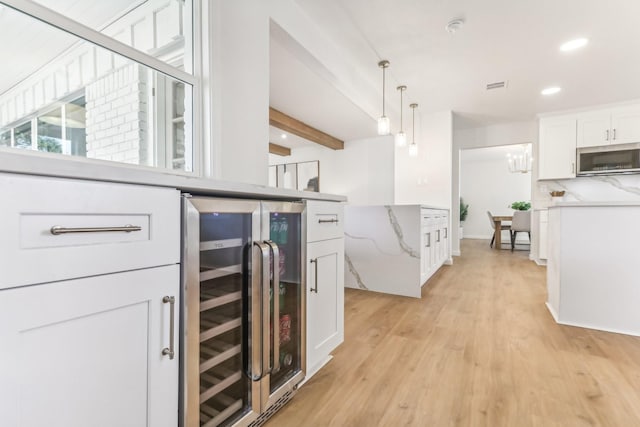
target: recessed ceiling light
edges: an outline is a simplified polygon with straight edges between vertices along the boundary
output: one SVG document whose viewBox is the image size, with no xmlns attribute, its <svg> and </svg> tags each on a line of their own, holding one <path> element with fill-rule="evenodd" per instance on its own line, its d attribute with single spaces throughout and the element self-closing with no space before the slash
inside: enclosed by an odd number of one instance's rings
<svg viewBox="0 0 640 427">
<path fill-rule="evenodd" d="M 565 52 L 567 51 L 571 51 L 585 46 L 589 43 L 587 38 L 579 38 L 567 42 L 563 44 L 560 46 L 560 50 Z"/>
<path fill-rule="evenodd" d="M 286 139 L 287 137 L 288 136 L 284 133 L 282 134 L 281 135 L 281 139 Z"/>
<path fill-rule="evenodd" d="M 561 88 L 559 87 L 550 87 L 542 90 L 541 93 L 543 95 L 552 95 L 557 93 L 561 91 Z"/>
</svg>

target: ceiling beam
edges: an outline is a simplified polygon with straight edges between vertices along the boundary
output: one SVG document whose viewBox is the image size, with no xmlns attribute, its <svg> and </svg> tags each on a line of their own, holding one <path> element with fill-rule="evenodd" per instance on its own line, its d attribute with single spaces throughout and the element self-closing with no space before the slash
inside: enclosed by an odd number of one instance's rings
<svg viewBox="0 0 640 427">
<path fill-rule="evenodd" d="M 270 107 L 269 110 L 269 121 L 270 125 L 326 147 L 336 150 L 340 150 L 344 149 L 344 141 L 338 139 L 312 127 L 296 119 Z"/>
<path fill-rule="evenodd" d="M 269 143 L 269 153 L 281 156 L 290 156 L 291 154 L 291 149 L 277 144 L 271 143 Z"/>
</svg>

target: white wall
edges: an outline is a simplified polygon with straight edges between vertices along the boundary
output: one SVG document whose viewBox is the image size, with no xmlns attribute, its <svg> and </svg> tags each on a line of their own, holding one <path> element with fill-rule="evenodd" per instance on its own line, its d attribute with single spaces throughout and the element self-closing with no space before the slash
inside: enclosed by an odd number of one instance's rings
<svg viewBox="0 0 640 427">
<path fill-rule="evenodd" d="M 207 29 L 211 41 L 203 67 L 206 75 L 210 75 L 213 80 L 204 82 L 205 90 L 204 97 L 207 104 L 204 113 L 205 127 L 210 126 L 210 132 L 202 136 L 212 141 L 212 151 L 204 154 L 209 164 L 204 166 L 205 173 L 219 179 L 266 185 L 268 181 L 267 169 L 268 159 L 269 121 L 269 2 L 254 0 L 213 0 L 209 4 Z"/>
<path fill-rule="evenodd" d="M 460 150 L 465 149 L 527 143 L 534 143 L 535 148 L 533 152 L 535 153 L 537 148 L 538 130 L 536 120 L 502 124 L 483 127 L 464 127 L 464 119 L 454 114 L 453 148 L 452 173 L 453 178 L 452 205 L 452 238 L 451 242 L 453 255 L 460 255 L 460 247 L 458 235 L 459 219 L 460 175 Z M 534 162 L 534 172 L 531 178 L 533 183 L 536 178 L 535 173 L 536 167 Z M 534 251 L 535 240 L 531 250 Z M 532 239 L 534 233 L 532 228 Z"/>
<path fill-rule="evenodd" d="M 493 233 L 486 212 L 490 211 L 495 215 L 510 215 L 514 212 L 509 206 L 516 201 L 529 201 L 531 196 L 531 173 L 509 173 L 506 157 L 506 153 L 516 153 L 520 147 L 506 146 L 462 150 L 460 165 L 460 194 L 469 206 L 468 216 L 464 224 L 464 238 L 471 238 L 490 239 Z"/>
<path fill-rule="evenodd" d="M 416 115 L 416 141 L 418 145 L 418 157 L 409 157 L 407 148 L 396 149 L 395 164 L 395 204 L 426 204 L 436 207 L 451 208 L 452 182 L 451 178 L 452 166 L 452 111 L 444 111 L 431 114 Z M 411 128 L 407 126 L 408 139 L 411 140 Z"/>
<path fill-rule="evenodd" d="M 290 163 L 319 160 L 320 172 L 320 192 L 338 194 L 347 196 L 349 204 L 357 205 L 384 204 L 394 204 L 394 145 L 392 136 L 385 136 L 345 142 L 344 150 L 333 150 L 321 146 L 303 147 L 292 150 L 292 155 L 284 157 L 269 155 L 270 164 Z"/>
</svg>

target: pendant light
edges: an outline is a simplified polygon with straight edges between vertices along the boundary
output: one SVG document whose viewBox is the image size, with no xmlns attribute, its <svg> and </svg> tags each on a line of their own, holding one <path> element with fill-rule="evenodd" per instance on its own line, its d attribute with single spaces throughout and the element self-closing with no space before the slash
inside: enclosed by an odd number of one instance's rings
<svg viewBox="0 0 640 427">
<path fill-rule="evenodd" d="M 418 106 L 418 104 L 417 103 L 414 103 L 410 104 L 410 108 L 412 108 L 412 141 L 409 145 L 409 155 L 412 157 L 416 157 L 418 153 L 418 147 L 416 142 L 415 141 L 415 110 Z"/>
<path fill-rule="evenodd" d="M 388 135 L 390 132 L 390 125 L 389 118 L 385 114 L 385 70 L 390 64 L 388 60 L 383 60 L 378 63 L 378 67 L 382 68 L 383 75 L 382 94 L 382 116 L 378 118 L 377 125 L 378 123 L 378 135 Z"/>
<path fill-rule="evenodd" d="M 407 144 L 406 135 L 403 130 L 403 101 L 402 103 L 403 97 L 403 93 L 406 89 L 406 85 L 402 85 L 397 87 L 400 92 L 400 130 L 395 136 L 395 143 L 397 147 L 405 147 Z"/>
</svg>

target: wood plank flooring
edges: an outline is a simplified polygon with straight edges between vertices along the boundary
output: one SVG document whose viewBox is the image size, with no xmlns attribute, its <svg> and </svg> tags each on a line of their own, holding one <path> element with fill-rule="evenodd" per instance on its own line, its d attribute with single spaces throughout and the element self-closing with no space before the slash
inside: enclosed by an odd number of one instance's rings
<svg viewBox="0 0 640 427">
<path fill-rule="evenodd" d="M 345 301 L 345 341 L 334 353 L 334 359 L 298 391 L 297 395 L 267 423 L 267 427 L 331 426 L 545 426 L 640 426 L 640 338 L 573 327 L 556 325 L 546 308 L 545 269 L 528 260 L 528 252 L 492 251 L 486 241 L 463 240 L 463 257 L 456 257 L 454 266 L 444 266 L 423 288 L 421 300 L 347 289 Z"/>
</svg>

